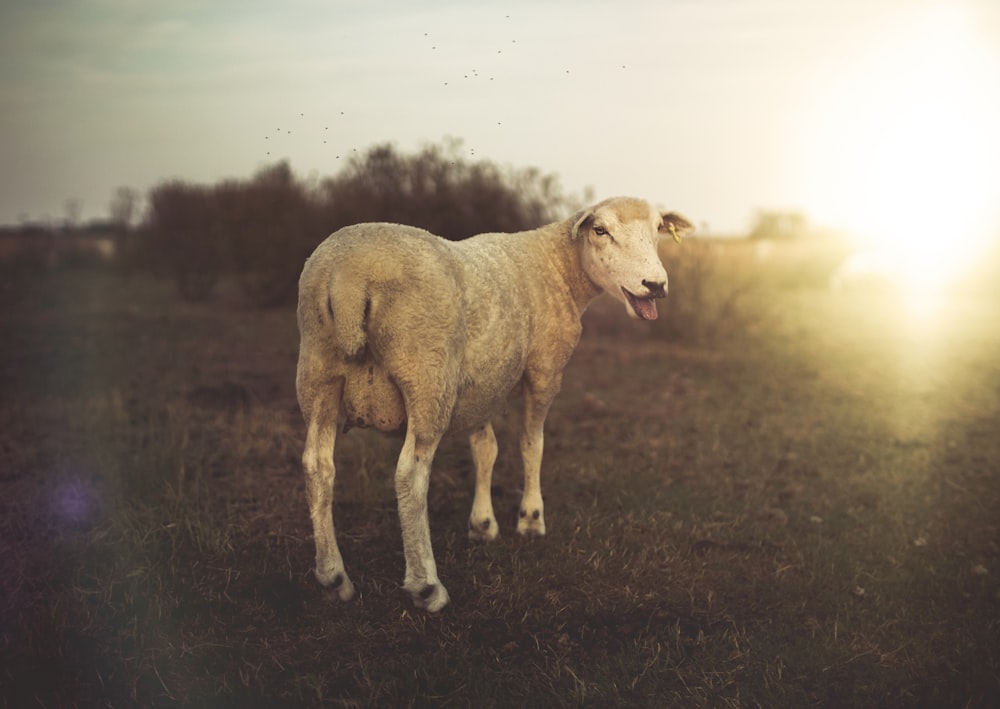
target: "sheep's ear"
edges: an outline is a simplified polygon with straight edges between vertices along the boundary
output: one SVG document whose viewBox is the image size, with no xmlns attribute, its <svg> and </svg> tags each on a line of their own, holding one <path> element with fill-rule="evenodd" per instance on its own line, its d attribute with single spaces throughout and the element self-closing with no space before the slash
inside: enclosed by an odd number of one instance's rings
<svg viewBox="0 0 1000 709">
<path fill-rule="evenodd" d="M 571 231 L 571 240 L 575 240 L 579 238 L 581 231 L 594 219 L 594 213 L 589 210 L 584 210 L 575 215 Z"/>
<path fill-rule="evenodd" d="M 665 235 L 672 236 L 675 240 L 679 240 L 683 236 L 692 233 L 695 229 L 694 225 L 684 217 L 674 212 L 666 212 L 661 214 L 663 220 L 663 224 L 658 231 Z"/>
</svg>

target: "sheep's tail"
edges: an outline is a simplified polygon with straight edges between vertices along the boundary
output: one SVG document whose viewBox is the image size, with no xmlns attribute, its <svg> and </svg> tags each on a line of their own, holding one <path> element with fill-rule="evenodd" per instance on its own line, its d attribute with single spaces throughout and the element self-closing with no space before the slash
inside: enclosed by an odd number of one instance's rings
<svg viewBox="0 0 1000 709">
<path fill-rule="evenodd" d="M 363 280 L 359 281 L 349 277 L 335 279 L 327 293 L 327 311 L 331 318 L 334 335 L 338 345 L 348 357 L 357 357 L 362 353 L 367 343 L 367 323 L 371 306 L 367 285 Z"/>
</svg>

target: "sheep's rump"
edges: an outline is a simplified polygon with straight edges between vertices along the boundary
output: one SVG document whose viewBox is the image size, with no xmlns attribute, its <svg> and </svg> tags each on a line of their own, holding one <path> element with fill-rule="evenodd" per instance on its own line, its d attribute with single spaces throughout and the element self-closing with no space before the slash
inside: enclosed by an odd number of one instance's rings
<svg viewBox="0 0 1000 709">
<path fill-rule="evenodd" d="M 341 229 L 321 244 L 306 263 L 300 280 L 299 315 L 301 337 L 300 368 L 314 368 L 326 376 L 303 375 L 302 380 L 315 381 L 343 377 L 342 412 L 344 427 L 372 427 L 390 433 L 404 428 L 407 418 L 401 387 L 415 387 L 427 371 L 441 371 L 460 351 L 457 334 L 461 332 L 461 292 L 453 254 L 448 243 L 422 229 L 388 224 L 364 224 Z"/>
</svg>

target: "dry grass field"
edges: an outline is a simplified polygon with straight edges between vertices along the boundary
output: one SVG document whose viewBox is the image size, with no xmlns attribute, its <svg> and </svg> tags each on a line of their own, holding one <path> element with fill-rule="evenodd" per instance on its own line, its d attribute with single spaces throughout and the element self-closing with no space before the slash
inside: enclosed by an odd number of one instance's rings
<svg viewBox="0 0 1000 709">
<path fill-rule="evenodd" d="M 399 441 L 356 430 L 339 439 L 336 517 L 342 549 L 360 597 L 345 605 L 326 595 L 312 578 L 313 548 L 299 461 L 304 434 L 293 394 L 297 336 L 293 309 L 251 310 L 225 287 L 212 303 L 182 303 L 165 283 L 93 270 L 5 277 L 0 299 L 0 702 L 3 707 L 493 706 L 784 707 L 988 707 L 1000 705 L 1000 310 L 989 298 L 953 297 L 930 325 L 911 322 L 887 293 L 770 287 L 761 277 L 740 281 L 720 267 L 707 274 L 711 293 L 693 299 L 682 278 L 661 310 L 686 309 L 687 319 L 635 324 L 611 301 L 596 302 L 547 425 L 543 476 L 549 536 L 525 541 L 513 533 L 520 483 L 515 407 L 501 425 L 494 498 L 503 536 L 488 546 L 465 538 L 474 481 L 466 442 L 446 439 L 436 460 L 429 501 L 438 568 L 454 602 L 436 617 L 415 611 L 401 584 L 404 565 L 391 477 Z"/>
</svg>

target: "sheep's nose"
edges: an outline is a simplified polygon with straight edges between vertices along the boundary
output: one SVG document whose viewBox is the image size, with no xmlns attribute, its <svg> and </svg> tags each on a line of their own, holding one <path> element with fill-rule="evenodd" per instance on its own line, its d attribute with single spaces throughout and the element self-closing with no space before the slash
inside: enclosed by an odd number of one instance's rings
<svg viewBox="0 0 1000 709">
<path fill-rule="evenodd" d="M 666 281 L 652 281 L 643 279 L 641 284 L 648 289 L 648 297 L 655 298 L 664 298 L 666 295 Z"/>
</svg>

